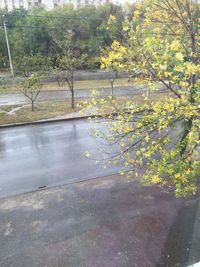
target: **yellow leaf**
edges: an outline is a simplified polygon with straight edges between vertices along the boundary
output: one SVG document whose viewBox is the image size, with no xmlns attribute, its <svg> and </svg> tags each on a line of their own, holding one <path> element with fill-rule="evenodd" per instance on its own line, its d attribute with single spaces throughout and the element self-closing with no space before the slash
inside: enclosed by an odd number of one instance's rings
<svg viewBox="0 0 200 267">
<path fill-rule="evenodd" d="M 180 61 L 183 61 L 184 59 L 184 58 L 183 54 L 179 52 L 179 53 L 176 54 L 176 58 Z"/>
</svg>

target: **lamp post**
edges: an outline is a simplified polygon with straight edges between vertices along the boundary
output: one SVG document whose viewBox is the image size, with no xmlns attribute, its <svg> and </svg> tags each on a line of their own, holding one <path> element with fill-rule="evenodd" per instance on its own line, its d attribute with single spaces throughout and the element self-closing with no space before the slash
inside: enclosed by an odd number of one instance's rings
<svg viewBox="0 0 200 267">
<path fill-rule="evenodd" d="M 7 29 L 5 19 L 5 15 L 3 15 L 4 21 L 3 26 L 4 24 L 4 28 L 6 40 L 7 47 L 9 60 L 10 68 L 10 69 L 12 76 L 14 76 L 14 72 L 13 67 L 11 55 L 9 43 L 7 32 Z"/>
</svg>

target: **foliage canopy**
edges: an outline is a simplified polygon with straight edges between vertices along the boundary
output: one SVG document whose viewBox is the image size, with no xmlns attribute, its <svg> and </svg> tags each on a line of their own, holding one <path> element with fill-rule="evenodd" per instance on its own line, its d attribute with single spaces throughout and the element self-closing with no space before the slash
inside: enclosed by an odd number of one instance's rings
<svg viewBox="0 0 200 267">
<path fill-rule="evenodd" d="M 125 46 L 126 52 L 124 56 L 126 59 L 123 68 L 130 71 L 135 68 L 141 70 L 144 78 L 152 91 L 156 91 L 162 87 L 162 91 L 170 93 L 163 98 L 152 101 L 147 97 L 143 103 L 138 105 L 131 101 L 121 106 L 112 98 L 101 98 L 95 94 L 89 106 L 106 118 L 109 112 L 109 134 L 95 133 L 102 137 L 112 146 L 117 144 L 119 148 L 115 160 L 123 163 L 129 176 L 144 166 L 146 171 L 143 176 L 143 181 L 150 183 L 173 186 L 177 196 L 185 196 L 197 193 L 200 164 L 199 150 L 200 142 L 200 35 L 199 31 L 200 15 L 200 7 L 197 1 L 181 0 L 144 0 L 142 4 L 138 4 L 131 21 L 125 20 L 123 24 L 126 38 Z M 111 61 L 110 56 L 103 60 L 105 65 L 109 65 L 112 60 L 117 62 L 118 55 L 114 53 Z"/>
</svg>

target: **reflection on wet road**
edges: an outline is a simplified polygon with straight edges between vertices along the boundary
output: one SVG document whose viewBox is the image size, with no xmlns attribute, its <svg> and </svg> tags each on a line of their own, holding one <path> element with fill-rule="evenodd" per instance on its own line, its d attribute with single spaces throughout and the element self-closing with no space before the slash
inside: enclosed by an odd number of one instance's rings
<svg viewBox="0 0 200 267">
<path fill-rule="evenodd" d="M 83 121 L 74 121 L 31 126 L 5 129 L 0 129 L 0 197 L 36 190 L 40 187 L 57 185 L 76 182 L 83 179 L 87 179 L 118 172 L 119 168 L 111 166 L 105 169 L 100 165 L 95 164 L 94 160 L 88 159 L 83 155 L 86 150 L 91 151 L 95 156 L 96 152 L 96 141 L 90 136 L 89 131 L 91 126 L 87 120 Z"/>
<path fill-rule="evenodd" d="M 116 173 L 119 168 L 111 166 L 107 169 L 84 157 L 84 151 L 89 150 L 96 155 L 96 141 L 89 134 L 90 125 L 87 120 L 53 123 L 22 127 L 0 129 L 0 266 L 8 267 L 13 266 L 25 267 L 30 266 L 38 267 L 45 266 L 65 266 L 130 267 L 134 266 L 143 267 L 185 267 L 200 260 L 200 203 L 195 199 L 176 199 L 170 190 L 156 186 L 142 186 L 135 180 L 129 181 L 116 175 L 107 177 L 101 177 L 112 173 Z M 24 195 L 19 193 L 31 191 L 44 186 L 60 185 L 67 184 L 67 186 L 51 188 Z M 105 131 L 101 123 L 95 125 Z M 100 179 L 87 179 L 100 176 Z M 81 180 L 87 180 L 80 183 L 73 183 Z"/>
</svg>

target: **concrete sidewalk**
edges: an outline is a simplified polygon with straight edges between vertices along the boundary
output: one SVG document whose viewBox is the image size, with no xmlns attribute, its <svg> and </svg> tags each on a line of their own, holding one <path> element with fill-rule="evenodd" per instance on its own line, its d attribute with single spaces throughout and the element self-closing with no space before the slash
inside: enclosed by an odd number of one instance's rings
<svg viewBox="0 0 200 267">
<path fill-rule="evenodd" d="M 117 175 L 111 176 L 83 182 L 76 183 L 72 185 L 57 187 L 8 198 L 0 199 L 0 266 L 5 267 L 15 266 L 20 267 L 95 267 L 130 267 L 135 266 L 142 267 L 165 266 L 170 265 L 159 265 L 162 255 L 166 253 L 164 247 L 172 225 L 176 223 L 177 215 L 185 206 L 184 201 L 175 199 L 172 192 L 161 189 L 157 186 L 151 187 L 142 187 L 136 180 L 130 181 Z M 175 259 L 171 258 L 171 263 Z M 168 258 L 172 256 L 167 254 Z"/>
</svg>

